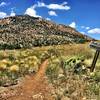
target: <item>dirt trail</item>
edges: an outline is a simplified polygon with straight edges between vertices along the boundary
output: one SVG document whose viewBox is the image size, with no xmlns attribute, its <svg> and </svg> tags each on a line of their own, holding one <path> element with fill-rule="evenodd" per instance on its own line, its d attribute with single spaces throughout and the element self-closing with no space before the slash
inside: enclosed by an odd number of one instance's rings
<svg viewBox="0 0 100 100">
<path fill-rule="evenodd" d="M 11 96 L 10 96 L 3 100 L 53 100 L 53 99 L 50 94 L 50 89 L 51 91 L 52 86 L 49 85 L 47 80 L 45 76 L 45 72 L 48 64 L 48 60 L 45 60 L 40 66 L 40 68 L 38 72 L 34 75 L 30 76 L 26 76 L 25 80 L 23 81 L 25 82 L 22 82 L 21 86 L 16 88 L 17 91 L 15 95 Z"/>
</svg>

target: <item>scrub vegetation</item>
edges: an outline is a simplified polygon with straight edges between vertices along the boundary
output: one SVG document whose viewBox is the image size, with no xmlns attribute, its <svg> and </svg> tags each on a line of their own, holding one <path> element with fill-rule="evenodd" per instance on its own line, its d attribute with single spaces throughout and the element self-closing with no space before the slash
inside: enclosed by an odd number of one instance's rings
<svg viewBox="0 0 100 100">
<path fill-rule="evenodd" d="M 13 86 L 19 84 L 21 79 L 25 77 L 26 75 L 30 75 L 32 74 L 33 76 L 37 73 L 40 68 L 41 63 L 46 59 L 48 59 L 49 62 L 46 70 L 45 73 L 49 84 L 52 84 L 53 89 L 51 93 L 51 96 L 56 100 L 99 100 L 100 96 L 100 58 L 98 59 L 95 70 L 94 72 L 90 73 L 90 67 L 92 62 L 93 56 L 95 51 L 89 48 L 88 43 L 84 44 L 78 44 L 72 45 L 74 44 L 68 45 L 63 45 L 42 47 L 38 47 L 31 49 L 10 50 L 1 50 L 0 53 L 0 87 L 6 87 Z"/>
</svg>

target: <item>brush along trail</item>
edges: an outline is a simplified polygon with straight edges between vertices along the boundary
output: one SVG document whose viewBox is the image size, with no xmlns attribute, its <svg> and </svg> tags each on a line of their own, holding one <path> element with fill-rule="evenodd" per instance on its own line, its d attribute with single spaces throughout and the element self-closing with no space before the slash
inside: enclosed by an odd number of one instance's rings
<svg viewBox="0 0 100 100">
<path fill-rule="evenodd" d="M 5 94 L 3 99 L 3 96 L 0 100 L 46 100 L 50 99 L 48 100 L 53 100 L 53 99 L 50 94 L 50 89 L 51 91 L 52 86 L 49 85 L 46 78 L 45 73 L 48 63 L 48 59 L 44 61 L 40 66 L 40 68 L 38 72 L 34 75 L 26 76 L 24 81 L 20 84 L 20 86 L 15 88 L 14 90 L 10 90 L 6 93 Z M 10 93 L 11 92 L 13 93 Z"/>
</svg>

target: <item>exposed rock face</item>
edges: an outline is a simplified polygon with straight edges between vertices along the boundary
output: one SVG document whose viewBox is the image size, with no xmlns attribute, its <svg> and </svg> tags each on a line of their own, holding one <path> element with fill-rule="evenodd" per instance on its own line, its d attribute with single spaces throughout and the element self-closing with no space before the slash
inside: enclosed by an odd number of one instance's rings
<svg viewBox="0 0 100 100">
<path fill-rule="evenodd" d="M 34 46 L 51 45 L 63 44 L 77 42 L 77 43 L 81 41 L 87 41 L 92 39 L 90 38 L 85 38 L 87 37 L 83 35 L 74 29 L 68 26 L 62 25 L 58 25 L 52 22 L 39 18 L 31 17 L 27 15 L 22 15 L 24 16 L 7 17 L 9 18 L 0 19 L 0 49 L 7 49 L 29 48 Z"/>
</svg>

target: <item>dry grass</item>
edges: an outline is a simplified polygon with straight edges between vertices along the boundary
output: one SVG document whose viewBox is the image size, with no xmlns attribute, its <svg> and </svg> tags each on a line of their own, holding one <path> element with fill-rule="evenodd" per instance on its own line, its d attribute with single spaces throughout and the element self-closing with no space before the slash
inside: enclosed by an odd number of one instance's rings
<svg viewBox="0 0 100 100">
<path fill-rule="evenodd" d="M 93 56 L 95 52 L 95 50 L 94 50 L 89 47 L 89 43 L 84 44 L 64 45 L 52 46 L 38 47 L 30 49 L 12 50 L 10 50 L 0 51 L 0 65 L 1 70 L 0 71 L 0 78 L 2 79 L 2 77 L 5 78 L 4 83 L 6 83 L 6 79 L 10 77 L 11 80 L 11 78 L 14 74 L 16 79 L 17 78 L 18 79 L 21 75 L 25 74 L 29 74 L 31 72 L 33 73 L 34 71 L 37 72 L 39 68 L 38 67 L 44 59 L 49 57 L 49 63 L 48 67 L 49 69 L 46 74 L 49 74 L 46 76 L 50 76 L 48 78 L 55 88 L 53 96 L 57 95 L 56 96 L 55 98 L 63 98 L 67 97 L 72 99 L 70 100 L 88 100 L 86 99 L 91 96 L 91 98 L 93 97 L 97 98 L 100 88 L 99 90 L 100 84 L 99 86 L 100 72 L 99 74 L 100 66 L 100 56 L 99 58 L 96 67 L 95 73 L 92 73 L 92 77 L 90 73 L 86 74 L 82 74 L 76 75 L 72 73 L 71 74 L 69 70 L 68 69 L 66 75 L 64 75 L 63 67 L 61 66 L 66 66 L 62 63 L 60 62 L 64 62 L 68 61 L 68 59 L 72 58 L 76 59 L 81 57 L 85 58 L 85 62 L 84 60 L 85 66 L 86 66 L 90 67 L 93 59 Z M 14 73 L 10 72 L 10 68 L 14 69 Z M 10 76 L 9 77 L 6 75 L 10 74 Z M 73 69 L 74 65 L 71 65 Z M 3 66 L 1 66 L 1 65 L 5 65 Z M 91 100 L 91 99 L 87 99 L 89 100 Z M 2 80 L 0 81 L 3 82 Z M 17 77 L 16 75 L 17 73 Z M 52 78 L 52 82 L 51 80 Z M 65 88 L 64 86 L 65 84 Z M 94 100 L 96 100 L 95 98 Z M 67 92 L 69 93 L 66 93 Z"/>
<path fill-rule="evenodd" d="M 90 58 L 92 55 L 93 50 L 89 48 L 89 43 L 85 43 L 87 44 L 76 44 L 62 45 L 53 46 L 41 47 L 42 48 L 38 47 L 33 49 L 33 50 L 42 51 L 46 51 L 50 49 L 55 49 L 61 52 L 62 55 L 66 56 L 79 55 L 84 55 L 88 58 Z"/>
</svg>

